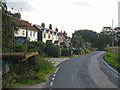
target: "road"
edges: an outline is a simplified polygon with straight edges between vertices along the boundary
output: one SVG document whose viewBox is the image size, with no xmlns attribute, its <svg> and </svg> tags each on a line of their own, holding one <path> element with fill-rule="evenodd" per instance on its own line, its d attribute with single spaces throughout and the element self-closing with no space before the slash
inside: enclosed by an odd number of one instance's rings
<svg viewBox="0 0 120 90">
<path fill-rule="evenodd" d="M 53 88 L 118 88 L 118 83 L 119 77 L 117 73 L 116 73 L 105 65 L 102 60 L 102 56 L 106 53 L 105 52 L 99 51 L 95 52 L 93 52 L 83 56 L 70 59 L 66 61 L 60 65 L 59 65 L 55 71 L 50 77 L 49 81 L 46 85 L 46 87 Z"/>
</svg>

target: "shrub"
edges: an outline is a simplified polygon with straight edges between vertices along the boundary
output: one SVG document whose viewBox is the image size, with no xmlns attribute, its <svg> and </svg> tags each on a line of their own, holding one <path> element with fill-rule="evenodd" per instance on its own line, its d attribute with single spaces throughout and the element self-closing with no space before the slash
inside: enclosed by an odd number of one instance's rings
<svg viewBox="0 0 120 90">
<path fill-rule="evenodd" d="M 13 47 L 13 51 L 18 52 L 25 52 L 25 45 L 21 44 L 14 44 Z"/>
<path fill-rule="evenodd" d="M 76 49 L 78 50 L 73 50 L 73 54 L 78 55 L 79 52 L 80 54 L 80 50 Z"/>
<path fill-rule="evenodd" d="M 47 54 L 50 56 L 56 57 L 60 56 L 60 48 L 59 47 L 54 45 L 50 45 L 47 50 Z"/>
<path fill-rule="evenodd" d="M 28 47 L 28 52 L 37 52 L 37 46 L 33 44 L 28 44 L 27 49 Z"/>
<path fill-rule="evenodd" d="M 37 47 L 37 51 L 40 53 L 44 52 L 45 47 L 45 43 L 44 43 L 40 41 L 36 41 L 34 42 L 30 42 L 30 44 L 32 44 L 36 46 Z"/>
<path fill-rule="evenodd" d="M 69 49 L 68 51 L 67 48 L 62 48 L 61 52 L 61 56 L 72 56 L 73 55 L 73 51 Z"/>
</svg>

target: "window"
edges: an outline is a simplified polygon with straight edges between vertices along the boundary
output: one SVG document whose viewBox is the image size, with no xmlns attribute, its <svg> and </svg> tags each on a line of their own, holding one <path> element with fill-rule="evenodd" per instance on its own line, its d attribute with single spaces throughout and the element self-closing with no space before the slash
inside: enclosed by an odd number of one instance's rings
<svg viewBox="0 0 120 90">
<path fill-rule="evenodd" d="M 30 35 L 32 38 L 32 31 L 30 31 Z"/>
<path fill-rule="evenodd" d="M 46 38 L 46 34 L 44 32 L 44 38 Z"/>
<path fill-rule="evenodd" d="M 23 35 L 25 35 L 24 31 L 23 30 Z"/>
<path fill-rule="evenodd" d="M 35 37 L 35 32 L 34 30 L 33 36 Z"/>
<path fill-rule="evenodd" d="M 50 39 L 50 35 L 48 35 L 49 40 Z"/>
<path fill-rule="evenodd" d="M 54 36 L 52 34 L 52 40 L 54 40 Z"/>
</svg>

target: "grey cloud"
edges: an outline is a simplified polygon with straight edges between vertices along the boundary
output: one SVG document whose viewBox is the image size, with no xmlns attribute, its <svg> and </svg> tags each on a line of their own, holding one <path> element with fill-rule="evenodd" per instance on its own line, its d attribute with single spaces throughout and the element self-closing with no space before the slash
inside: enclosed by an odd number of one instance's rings
<svg viewBox="0 0 120 90">
<path fill-rule="evenodd" d="M 92 5 L 86 2 L 73 2 L 74 5 L 83 6 L 88 6 L 88 7 Z"/>
<path fill-rule="evenodd" d="M 7 2 L 8 9 L 9 7 L 11 9 L 12 7 L 14 11 L 17 11 L 21 9 L 21 7 L 23 11 L 29 11 L 33 10 L 33 7 L 27 2 Z"/>
</svg>

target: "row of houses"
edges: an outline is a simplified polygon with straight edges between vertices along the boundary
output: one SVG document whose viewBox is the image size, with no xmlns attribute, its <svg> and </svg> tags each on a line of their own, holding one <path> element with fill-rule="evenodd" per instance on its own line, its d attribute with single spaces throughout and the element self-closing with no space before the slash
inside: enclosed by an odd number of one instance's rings
<svg viewBox="0 0 120 90">
<path fill-rule="evenodd" d="M 45 43 L 49 43 L 48 42 L 52 43 L 56 45 L 60 45 L 59 46 L 63 44 L 67 44 L 69 43 L 70 45 L 70 37 L 68 37 L 66 32 L 64 31 L 65 32 L 61 32 L 63 31 L 59 32 L 57 27 L 54 31 L 52 28 L 52 24 L 49 24 L 49 28 L 47 28 L 45 27 L 45 23 L 43 23 L 40 25 L 35 24 L 33 25 L 27 21 L 23 20 L 21 20 L 21 14 L 19 13 L 17 13 L 13 19 L 17 24 L 18 25 L 22 25 L 20 26 L 26 25 L 27 27 L 28 28 L 24 27 L 18 27 L 19 30 L 17 31 L 15 31 L 15 41 L 16 43 L 20 43 L 21 45 L 21 43 L 25 44 L 26 38 L 26 30 L 27 32 L 27 39 L 30 41 L 41 41 Z"/>
</svg>

